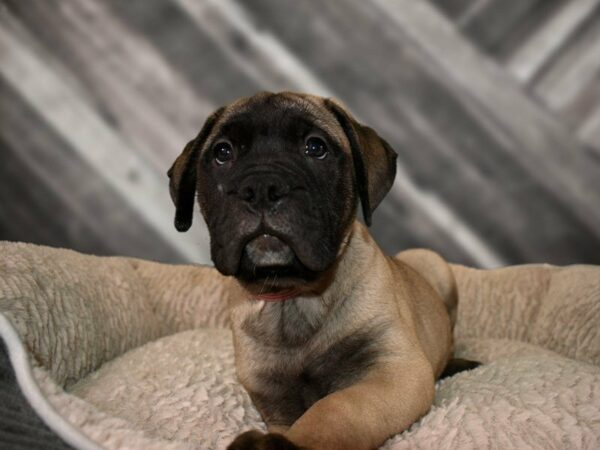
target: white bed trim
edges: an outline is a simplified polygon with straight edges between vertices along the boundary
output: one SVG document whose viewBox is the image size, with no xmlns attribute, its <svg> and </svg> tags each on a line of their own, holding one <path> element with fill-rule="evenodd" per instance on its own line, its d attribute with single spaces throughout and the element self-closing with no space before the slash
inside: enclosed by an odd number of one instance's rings
<svg viewBox="0 0 600 450">
<path fill-rule="evenodd" d="M 94 442 L 73 425 L 67 421 L 52 407 L 40 389 L 33 375 L 32 369 L 27 352 L 15 328 L 6 316 L 0 312 L 0 335 L 6 344 L 8 353 L 19 387 L 33 409 L 46 425 L 68 444 L 78 449 L 85 450 L 100 450 L 104 448 Z"/>
</svg>

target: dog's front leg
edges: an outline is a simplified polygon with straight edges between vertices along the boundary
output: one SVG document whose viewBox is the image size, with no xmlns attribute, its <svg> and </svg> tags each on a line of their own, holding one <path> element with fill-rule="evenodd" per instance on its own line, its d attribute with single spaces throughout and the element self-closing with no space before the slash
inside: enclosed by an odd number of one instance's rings
<svg viewBox="0 0 600 450">
<path fill-rule="evenodd" d="M 357 450 L 377 448 L 389 437 L 406 429 L 428 411 L 433 401 L 434 391 L 434 378 L 431 367 L 426 360 L 418 364 L 403 364 L 399 366 L 391 366 L 373 373 L 361 382 L 343 390 L 335 392 L 315 403 L 286 433 L 286 437 L 302 448 L 317 449 L 353 449 Z"/>
<path fill-rule="evenodd" d="M 367 450 L 377 448 L 389 437 L 406 429 L 428 411 L 433 401 L 434 391 L 434 377 L 430 364 L 425 359 L 406 363 L 380 366 L 373 370 L 361 381 L 351 386 L 328 395 L 315 403 L 283 434 L 251 432 L 245 433 L 238 437 L 229 448 L 238 450 L 262 449 L 353 450 Z"/>
</svg>

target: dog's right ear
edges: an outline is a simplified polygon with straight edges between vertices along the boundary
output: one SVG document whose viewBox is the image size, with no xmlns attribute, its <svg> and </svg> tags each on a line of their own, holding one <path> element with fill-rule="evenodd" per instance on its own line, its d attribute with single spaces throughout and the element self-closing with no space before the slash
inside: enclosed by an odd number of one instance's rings
<svg viewBox="0 0 600 450">
<path fill-rule="evenodd" d="M 170 195 L 176 207 L 175 220 L 175 226 L 178 231 L 186 231 L 192 226 L 193 212 L 197 180 L 197 171 L 198 155 L 215 124 L 222 114 L 224 106 L 210 115 L 207 119 L 198 135 L 186 145 L 184 149 L 168 171 Z"/>
</svg>

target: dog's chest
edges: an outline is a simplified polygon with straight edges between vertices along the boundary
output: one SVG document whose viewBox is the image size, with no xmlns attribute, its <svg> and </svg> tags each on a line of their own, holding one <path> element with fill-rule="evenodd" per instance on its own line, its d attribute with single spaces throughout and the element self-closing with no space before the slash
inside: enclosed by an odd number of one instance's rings
<svg viewBox="0 0 600 450">
<path fill-rule="evenodd" d="M 331 343 L 322 343 L 319 348 L 293 348 L 282 351 L 271 351 L 269 355 L 265 353 L 262 362 L 254 366 L 252 379 L 254 386 L 247 386 L 254 402 L 267 422 L 290 425 L 302 415 L 312 404 L 330 393 L 351 385 L 362 378 L 376 361 L 382 351 L 381 340 L 382 328 L 374 327 L 345 336 Z"/>
<path fill-rule="evenodd" d="M 289 301 L 273 303 L 266 303 L 246 316 L 245 320 L 241 323 L 242 330 L 260 344 L 267 346 L 279 345 L 283 347 L 297 347 L 303 345 L 316 334 L 322 326 L 326 318 L 328 310 L 326 305 L 318 298 L 298 298 Z"/>
</svg>

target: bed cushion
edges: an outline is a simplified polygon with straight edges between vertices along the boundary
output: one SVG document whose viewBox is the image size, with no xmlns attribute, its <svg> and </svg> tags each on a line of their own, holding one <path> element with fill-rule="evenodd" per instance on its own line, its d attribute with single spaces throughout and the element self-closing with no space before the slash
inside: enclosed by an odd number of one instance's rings
<svg viewBox="0 0 600 450">
<path fill-rule="evenodd" d="M 175 266 L 124 258 L 99 258 L 70 251 L 26 244 L 0 243 L 0 332 L 20 394 L 45 426 L 66 444 L 79 448 L 184 449 L 192 448 L 221 449 L 243 430 L 265 427 L 235 375 L 231 334 L 227 327 L 226 296 L 228 279 L 215 277 L 211 267 Z M 600 448 L 600 268 L 591 266 L 554 267 L 534 265 L 486 271 L 452 266 L 459 284 L 460 304 L 455 332 L 458 356 L 480 360 L 483 366 L 437 383 L 435 403 L 429 413 L 405 432 L 390 439 L 383 448 Z"/>
</svg>

